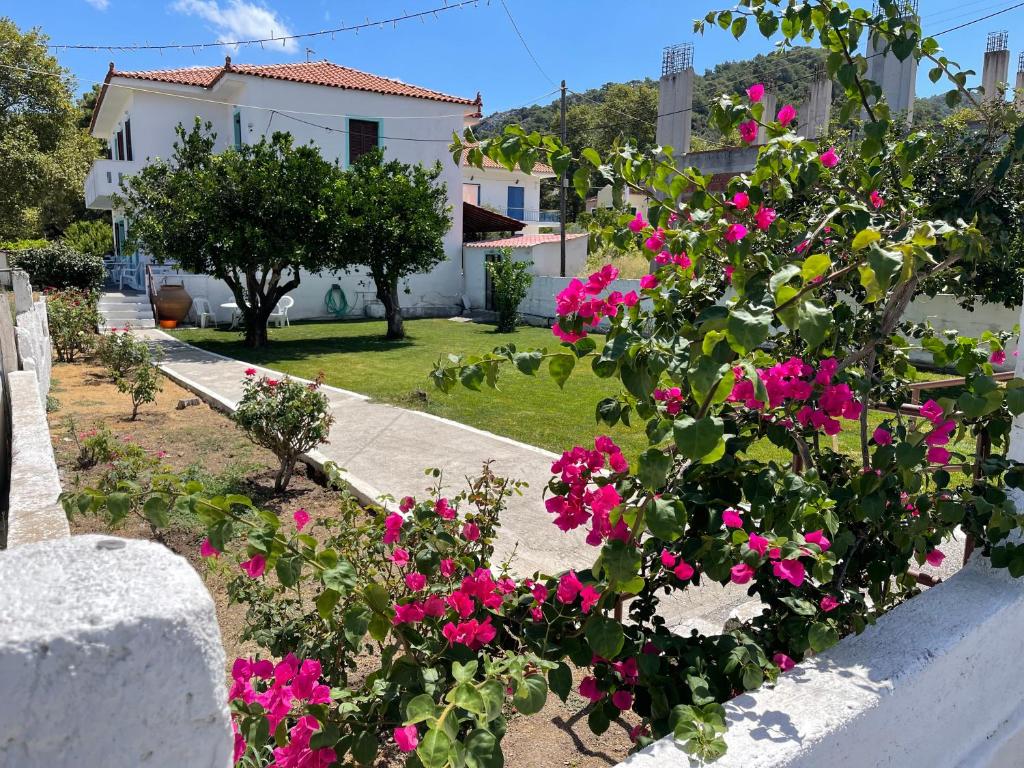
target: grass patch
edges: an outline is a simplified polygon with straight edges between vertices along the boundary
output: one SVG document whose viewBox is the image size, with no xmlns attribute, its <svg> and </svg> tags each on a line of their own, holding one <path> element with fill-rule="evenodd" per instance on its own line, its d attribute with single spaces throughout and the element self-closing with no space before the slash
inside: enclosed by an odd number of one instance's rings
<svg viewBox="0 0 1024 768">
<path fill-rule="evenodd" d="M 217 353 L 310 379 L 323 372 L 327 384 L 361 393 L 406 408 L 421 410 L 560 453 L 575 444 L 591 444 L 595 434 L 608 432 L 628 454 L 637 455 L 649 445 L 642 426 L 607 428 L 597 426 L 594 414 L 597 401 L 621 391 L 617 380 L 597 378 L 586 361 L 578 365 L 562 391 L 544 371 L 534 377 L 525 377 L 509 367 L 499 381 L 500 390 L 476 393 L 460 388 L 447 396 L 434 388 L 427 375 L 439 357 L 448 353 L 470 354 L 486 352 L 499 345 L 513 343 L 521 349 L 558 346 L 547 328 L 520 328 L 510 334 L 497 334 L 493 326 L 440 319 L 406 321 L 407 339 L 400 341 L 386 341 L 384 321 L 306 322 L 269 330 L 271 343 L 260 351 L 244 347 L 238 332 L 214 329 L 186 329 L 174 332 L 177 338 Z M 836 437 L 839 449 L 853 457 L 859 454 L 859 423 L 843 420 L 843 431 Z M 789 461 L 785 453 L 765 440 L 751 447 L 752 458 Z M 869 416 L 869 433 L 890 415 L 872 411 Z M 937 374 L 921 373 L 921 377 L 940 378 Z"/>
</svg>

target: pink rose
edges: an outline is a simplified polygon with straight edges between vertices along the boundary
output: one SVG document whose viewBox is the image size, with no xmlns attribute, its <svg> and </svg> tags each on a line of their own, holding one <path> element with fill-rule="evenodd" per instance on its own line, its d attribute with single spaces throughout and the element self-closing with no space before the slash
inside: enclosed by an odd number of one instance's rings
<svg viewBox="0 0 1024 768">
<path fill-rule="evenodd" d="M 724 235 L 724 239 L 729 243 L 736 243 L 742 240 L 748 234 L 748 230 L 744 225 L 737 223 L 733 223 L 728 226 Z"/>
<path fill-rule="evenodd" d="M 806 570 L 803 564 L 798 560 L 781 560 L 773 563 L 773 572 L 776 577 L 791 584 L 796 587 L 801 586 L 805 579 L 806 574 Z"/>
<path fill-rule="evenodd" d="M 925 402 L 920 411 L 921 416 L 935 423 L 942 419 L 944 412 L 943 408 L 933 399 L 930 399 Z"/>
<path fill-rule="evenodd" d="M 638 211 L 636 214 L 635 218 L 628 223 L 628 227 L 632 232 L 637 233 L 644 229 L 647 225 L 647 223 L 644 219 L 642 214 Z"/>
<path fill-rule="evenodd" d="M 456 564 L 454 560 L 449 558 L 441 560 L 440 567 L 440 572 L 445 578 L 449 578 L 456 572 Z"/>
<path fill-rule="evenodd" d="M 882 196 L 877 190 L 873 190 L 870 194 L 869 198 L 872 205 L 876 209 L 880 209 L 884 206 L 886 201 Z"/>
<path fill-rule="evenodd" d="M 658 278 L 652 274 L 645 274 L 640 279 L 640 288 L 647 290 L 655 288 L 658 284 Z"/>
<path fill-rule="evenodd" d="M 990 362 L 997 365 L 1003 365 L 1006 361 L 1006 356 L 1005 351 L 1000 349 L 992 352 L 989 359 Z"/>
<path fill-rule="evenodd" d="M 693 567 L 684 561 L 680 560 L 673 570 L 674 575 L 679 579 L 683 581 L 689 580 L 694 575 L 695 571 Z"/>
<path fill-rule="evenodd" d="M 756 551 L 759 555 L 763 556 L 767 550 L 769 543 L 768 539 L 756 533 L 751 533 L 748 540 L 748 545 L 752 551 Z"/>
<path fill-rule="evenodd" d="M 480 537 L 480 531 L 478 525 L 468 522 L 463 525 L 462 534 L 467 541 L 476 542 Z"/>
<path fill-rule="evenodd" d="M 405 575 L 405 582 L 408 588 L 412 591 L 420 591 L 426 586 L 426 577 L 424 574 L 417 572 L 412 572 Z"/>
<path fill-rule="evenodd" d="M 407 550 L 403 548 L 395 548 L 390 557 L 391 561 L 400 567 L 406 565 L 410 560 L 410 556 Z"/>
<path fill-rule="evenodd" d="M 947 465 L 951 457 L 950 451 L 943 447 L 936 446 L 928 449 L 926 456 L 928 462 L 933 464 L 942 465 Z"/>
<path fill-rule="evenodd" d="M 818 545 L 822 552 L 828 551 L 831 546 L 831 543 L 829 539 L 825 537 L 823 530 L 818 530 L 806 533 L 804 536 L 806 542 Z"/>
</svg>

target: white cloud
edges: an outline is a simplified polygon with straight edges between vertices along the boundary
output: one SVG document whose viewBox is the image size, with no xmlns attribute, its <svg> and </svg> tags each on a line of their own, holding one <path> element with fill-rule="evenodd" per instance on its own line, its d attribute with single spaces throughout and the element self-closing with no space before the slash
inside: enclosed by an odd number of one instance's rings
<svg viewBox="0 0 1024 768">
<path fill-rule="evenodd" d="M 109 7 L 109 0 L 86 0 L 87 3 L 97 9 L 97 10 L 104 11 Z"/>
<path fill-rule="evenodd" d="M 177 0 L 173 7 L 175 11 L 189 15 L 194 15 L 210 23 L 221 41 L 228 41 L 288 36 L 292 33 L 274 10 L 257 2 L 246 2 L 242 0 L 229 0 L 223 4 L 214 0 Z M 281 47 L 284 52 L 294 53 L 299 49 L 295 39 L 288 39 L 283 43 L 278 42 L 273 44 Z M 109 0 L 96 0 L 101 3 Z"/>
</svg>

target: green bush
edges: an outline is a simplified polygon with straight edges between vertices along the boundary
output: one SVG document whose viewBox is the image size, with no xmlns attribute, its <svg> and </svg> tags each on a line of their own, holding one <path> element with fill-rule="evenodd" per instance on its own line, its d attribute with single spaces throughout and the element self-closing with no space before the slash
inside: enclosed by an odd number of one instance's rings
<svg viewBox="0 0 1024 768">
<path fill-rule="evenodd" d="M 19 239 L 21 240 L 0 241 L 0 250 L 13 251 L 20 251 L 47 246 L 50 243 L 45 239 Z"/>
<path fill-rule="evenodd" d="M 486 269 L 494 287 L 494 298 L 498 313 L 497 332 L 509 333 L 515 330 L 519 318 L 518 307 L 526 296 L 532 283 L 533 278 L 529 271 L 532 262 L 518 261 L 514 259 L 510 248 L 501 248 L 499 252 L 499 259 L 486 263 Z"/>
<path fill-rule="evenodd" d="M 97 295 L 93 292 L 75 289 L 47 292 L 47 313 L 51 341 L 59 361 L 73 363 L 79 355 L 92 349 L 96 340 L 96 333 L 100 320 L 97 305 Z"/>
<path fill-rule="evenodd" d="M 46 245 L 12 253 L 11 266 L 25 270 L 29 275 L 34 286 L 39 289 L 62 288 L 74 288 L 86 290 L 98 290 L 102 287 L 105 277 L 105 269 L 101 258 L 97 256 L 82 254 L 63 243 L 47 243 Z"/>
<path fill-rule="evenodd" d="M 127 328 L 121 334 L 114 330 L 101 338 L 97 346 L 97 355 L 119 391 L 131 395 L 133 407 L 131 420 L 136 420 L 140 406 L 145 403 L 154 402 L 157 394 L 162 388 L 155 364 L 154 355 L 147 343 L 134 337 Z"/>
<path fill-rule="evenodd" d="M 84 220 L 74 222 L 65 230 L 61 240 L 67 246 L 82 254 L 101 258 L 113 253 L 114 244 L 112 228 L 109 220 Z"/>
</svg>

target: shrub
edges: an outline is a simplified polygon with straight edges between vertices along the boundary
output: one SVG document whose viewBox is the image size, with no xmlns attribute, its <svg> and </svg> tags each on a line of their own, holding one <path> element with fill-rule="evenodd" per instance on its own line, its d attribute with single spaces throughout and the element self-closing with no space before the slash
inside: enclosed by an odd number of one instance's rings
<svg viewBox="0 0 1024 768">
<path fill-rule="evenodd" d="M 50 243 L 45 239 L 24 239 L 8 241 L 0 241 L 0 250 L 7 251 L 21 251 L 31 249 L 38 249 L 46 246 Z"/>
<path fill-rule="evenodd" d="M 329 430 L 333 420 L 327 398 L 320 389 L 322 378 L 310 384 L 301 383 L 286 377 L 281 380 L 255 376 L 255 369 L 247 369 L 242 398 L 232 418 L 246 433 L 253 442 L 272 451 L 279 458 L 280 466 L 275 479 L 275 491 L 280 492 L 287 488 L 296 462 L 300 455 L 327 441 Z"/>
<path fill-rule="evenodd" d="M 496 260 L 486 262 L 486 268 L 494 288 L 494 296 L 498 313 L 497 332 L 508 333 L 514 331 L 519 318 L 518 310 L 521 303 L 526 296 L 533 281 L 533 277 L 529 270 L 532 262 L 518 261 L 514 259 L 510 248 L 501 248 Z"/>
<path fill-rule="evenodd" d="M 133 406 L 131 420 L 137 419 L 139 407 L 145 403 L 154 402 L 157 394 L 161 389 L 161 381 L 155 365 L 154 355 L 149 345 L 144 341 L 133 336 L 127 327 L 123 332 L 114 331 L 102 337 L 97 346 L 97 355 L 120 392 L 131 395 Z"/>
<path fill-rule="evenodd" d="M 44 246 L 13 253 L 10 260 L 11 266 L 22 269 L 28 273 L 34 286 L 39 289 L 62 288 L 74 288 L 91 291 L 102 289 L 106 274 L 102 259 L 98 256 L 82 254 L 63 243 L 49 243 Z"/>
<path fill-rule="evenodd" d="M 64 244 L 81 254 L 101 258 L 113 253 L 114 245 L 112 228 L 109 220 L 82 220 L 71 223 L 64 231 L 61 240 Z"/>
<path fill-rule="evenodd" d="M 93 292 L 75 289 L 46 292 L 46 302 L 50 339 L 59 361 L 72 363 L 82 354 L 92 349 L 96 340 L 96 333 L 100 318 L 97 307 L 97 296 Z"/>
</svg>

